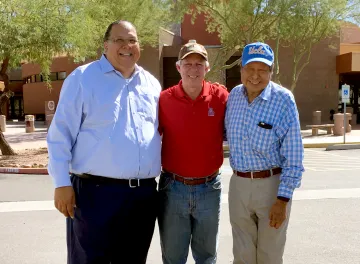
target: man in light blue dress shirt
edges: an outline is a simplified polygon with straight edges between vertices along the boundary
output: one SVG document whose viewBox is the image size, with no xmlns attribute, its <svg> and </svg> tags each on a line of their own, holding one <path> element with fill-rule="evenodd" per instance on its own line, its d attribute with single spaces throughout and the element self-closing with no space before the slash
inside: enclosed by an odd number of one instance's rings
<svg viewBox="0 0 360 264">
<path fill-rule="evenodd" d="M 109 25 L 104 37 L 104 54 L 99 60 L 79 67 L 72 72 L 64 82 L 56 112 L 47 136 L 49 156 L 48 170 L 55 184 L 55 206 L 67 219 L 68 264 L 117 264 L 122 263 L 145 264 L 154 229 L 157 212 L 157 194 L 155 177 L 160 174 L 160 162 L 161 140 L 158 130 L 158 103 L 161 87 L 156 78 L 136 64 L 140 56 L 140 49 L 135 27 L 131 23 L 124 21 L 116 21 Z"/>
<path fill-rule="evenodd" d="M 230 164 L 234 171 L 229 188 L 229 201 L 230 221 L 232 225 L 234 264 L 281 264 L 286 238 L 286 234 L 290 213 L 292 196 L 295 188 L 300 186 L 303 170 L 303 148 L 297 107 L 292 93 L 284 87 L 270 81 L 272 76 L 274 59 L 274 54 L 270 46 L 264 43 L 258 42 L 247 45 L 243 50 L 241 68 L 241 78 L 242 84 L 233 89 L 228 98 L 225 122 L 230 151 Z"/>
</svg>

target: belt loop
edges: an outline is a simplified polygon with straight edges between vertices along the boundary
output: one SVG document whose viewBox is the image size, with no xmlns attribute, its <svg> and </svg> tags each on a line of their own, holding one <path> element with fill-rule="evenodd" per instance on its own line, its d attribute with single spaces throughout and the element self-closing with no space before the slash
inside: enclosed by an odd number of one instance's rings
<svg viewBox="0 0 360 264">
<path fill-rule="evenodd" d="M 253 171 L 251 171 L 251 179 L 253 180 L 254 179 L 253 176 Z"/>
<path fill-rule="evenodd" d="M 273 168 L 271 168 L 270 171 L 270 177 L 274 176 L 273 175 Z"/>
<path fill-rule="evenodd" d="M 129 187 L 131 188 L 135 188 L 140 186 L 140 179 L 132 178 L 130 178 L 129 181 Z M 137 180 L 137 185 L 132 185 L 131 180 Z"/>
</svg>

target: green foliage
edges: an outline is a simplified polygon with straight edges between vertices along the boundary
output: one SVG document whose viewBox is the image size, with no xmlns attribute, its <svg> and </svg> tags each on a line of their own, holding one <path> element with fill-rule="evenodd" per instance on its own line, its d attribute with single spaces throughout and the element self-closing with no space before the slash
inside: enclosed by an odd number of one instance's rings
<svg viewBox="0 0 360 264">
<path fill-rule="evenodd" d="M 171 15 L 172 1 L 138 0 L 123 0 L 119 1 L 99 0 L 0 0 L 0 62 L 9 56 L 10 60 L 9 67 L 18 67 L 22 61 L 32 62 L 40 65 L 44 76 L 48 76 L 52 58 L 59 55 L 70 55 L 77 61 L 96 57 L 103 46 L 103 36 L 108 25 L 115 20 L 127 20 L 135 24 L 142 45 L 149 44 L 154 45 L 158 43 L 158 32 L 160 26 L 166 27 L 171 21 Z"/>
<path fill-rule="evenodd" d="M 299 75 L 304 67 L 308 64 L 310 58 L 312 46 L 324 39 L 335 36 L 339 32 L 340 21 L 347 20 L 360 21 L 359 14 L 360 0 L 349 1 L 343 0 L 323 0 L 319 1 L 313 0 L 178 0 L 176 8 L 177 12 L 186 12 L 192 15 L 193 21 L 199 13 L 205 13 L 208 32 L 218 32 L 222 46 L 217 57 L 212 64 L 212 70 L 216 76 L 220 70 L 230 67 L 225 62 L 238 50 L 241 50 L 246 44 L 257 41 L 276 40 L 277 46 L 274 50 L 278 51 L 279 46 L 293 47 L 293 65 L 292 90 L 295 88 Z M 279 79 L 280 73 L 275 76 Z"/>
</svg>

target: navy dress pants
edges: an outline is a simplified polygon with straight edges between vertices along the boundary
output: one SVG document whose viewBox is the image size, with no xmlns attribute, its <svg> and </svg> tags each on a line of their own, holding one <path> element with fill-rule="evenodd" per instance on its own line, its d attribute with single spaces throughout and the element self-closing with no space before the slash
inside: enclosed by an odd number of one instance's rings
<svg viewBox="0 0 360 264">
<path fill-rule="evenodd" d="M 74 219 L 67 218 L 67 234 L 68 264 L 145 264 L 153 233 L 158 209 L 158 196 L 156 188 L 157 185 L 155 179 L 148 184 L 133 188 L 126 184 L 121 184 L 104 182 L 100 182 L 82 178 L 72 175 L 71 179 L 75 194 L 76 202 L 75 215 Z"/>
</svg>

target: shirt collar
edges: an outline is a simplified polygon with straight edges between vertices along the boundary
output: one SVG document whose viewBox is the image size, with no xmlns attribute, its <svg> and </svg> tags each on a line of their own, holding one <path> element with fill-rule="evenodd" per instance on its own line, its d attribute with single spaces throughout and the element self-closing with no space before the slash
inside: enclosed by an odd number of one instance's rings
<svg viewBox="0 0 360 264">
<path fill-rule="evenodd" d="M 103 73 L 107 73 L 112 71 L 116 71 L 114 67 L 112 65 L 108 60 L 104 54 L 103 54 L 100 59 L 99 61 L 101 69 Z M 127 79 L 130 79 L 136 75 L 141 69 L 136 63 L 135 66 L 135 70 L 131 77 Z M 120 73 L 122 77 L 123 77 L 121 73 Z"/>
<path fill-rule="evenodd" d="M 269 82 L 269 83 L 265 88 L 260 95 L 260 97 L 264 100 L 269 100 L 271 96 L 271 82 Z"/>
<path fill-rule="evenodd" d="M 103 54 L 100 59 L 99 61 L 101 69 L 103 73 L 107 73 L 115 70 L 113 66 L 111 64 L 107 59 L 104 54 Z"/>
<path fill-rule="evenodd" d="M 199 97 L 205 97 L 210 95 L 210 83 L 205 81 L 204 80 L 202 85 L 203 87 L 201 93 L 200 92 Z M 182 80 L 180 80 L 180 81 L 176 88 L 175 87 L 175 92 L 177 96 L 181 98 L 184 97 L 188 97 L 188 96 L 185 92 L 182 85 Z"/>
<path fill-rule="evenodd" d="M 257 96 L 264 100 L 266 100 L 266 101 L 270 99 L 271 95 L 271 88 L 272 82 L 270 81 L 268 85 L 265 88 L 260 94 L 261 95 Z M 247 96 L 247 93 L 246 88 L 243 84 L 240 91 L 241 92 L 246 96 Z"/>
</svg>

